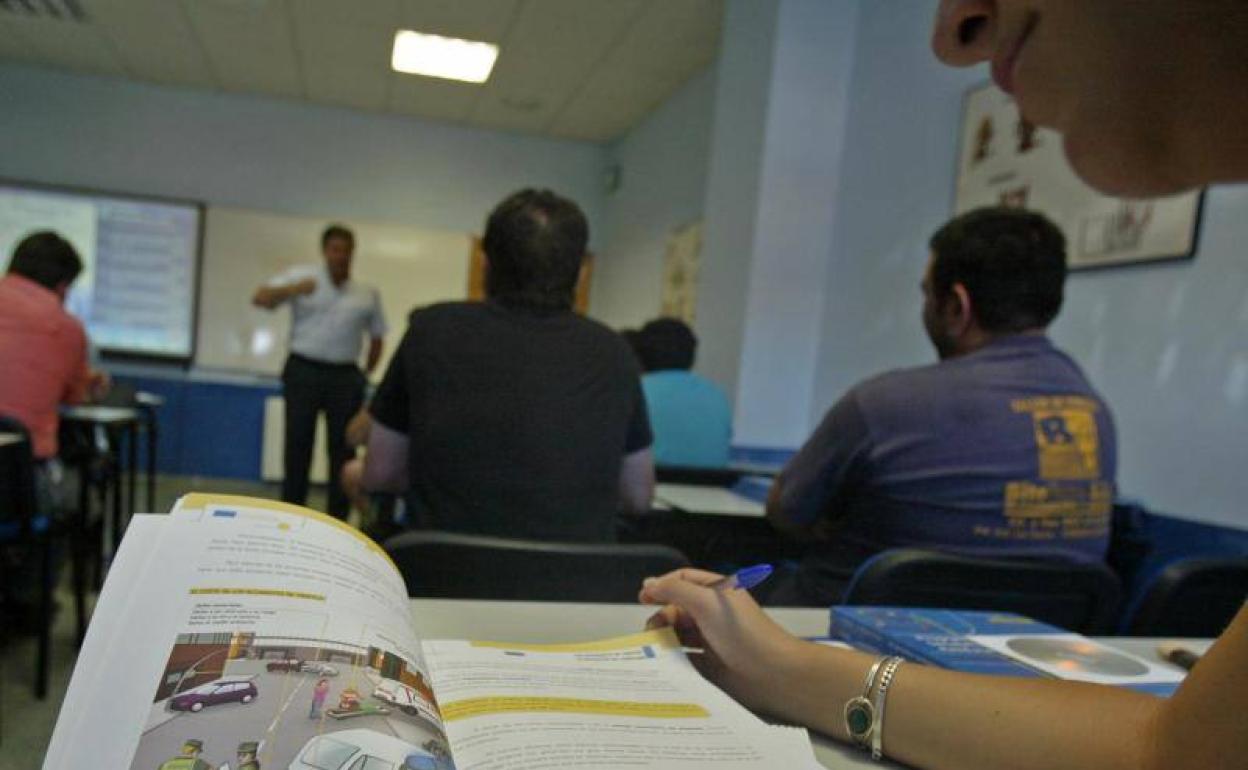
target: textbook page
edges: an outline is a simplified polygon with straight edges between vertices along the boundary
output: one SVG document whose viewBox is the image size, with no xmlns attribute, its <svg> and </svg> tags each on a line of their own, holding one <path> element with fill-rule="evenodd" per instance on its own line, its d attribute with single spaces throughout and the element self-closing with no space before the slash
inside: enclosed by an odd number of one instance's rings
<svg viewBox="0 0 1248 770">
<path fill-rule="evenodd" d="M 137 672 L 144 661 L 157 658 L 159 651 L 144 649 L 151 639 L 140 631 L 133 620 L 145 608 L 143 625 L 162 623 L 159 616 L 165 608 L 159 602 L 160 588 L 145 576 L 154 573 L 154 563 L 161 552 L 160 539 L 168 519 L 165 515 L 136 515 L 130 520 L 98 599 L 44 759 L 45 770 L 80 766 L 81 757 L 72 756 L 80 745 L 102 746 L 107 758 L 108 748 L 116 743 L 114 724 L 91 716 L 106 713 L 114 717 L 118 703 L 137 704 L 141 713 L 146 688 Z M 127 650 L 122 668 L 114 655 L 115 650 Z M 101 767 L 121 765 L 125 759 L 118 759 L 115 764 L 103 763 Z"/>
<path fill-rule="evenodd" d="M 423 643 L 458 770 L 542 770 L 554 768 L 721 770 L 727 768 L 745 770 L 818 768 L 806 733 L 767 725 L 704 679 L 687 660 L 671 630 L 584 644 L 540 645 L 438 640 Z"/>
<path fill-rule="evenodd" d="M 144 597 L 118 609 L 126 615 L 100 666 L 104 670 L 85 687 L 95 722 L 108 722 L 91 743 L 93 766 L 153 770 L 177 759 L 186 767 L 281 768 L 393 767 L 414 770 L 450 770 L 452 766 L 439 714 L 411 624 L 405 585 L 395 568 L 378 545 L 334 519 L 296 507 L 259 500 L 192 495 L 162 520 L 158 555 L 137 583 L 123 587 Z M 65 737 L 81 747 L 83 733 L 76 730 Z M 51 768 L 78 766 L 79 761 L 47 765 Z M 74 680 L 91 674 L 79 664 Z"/>
</svg>

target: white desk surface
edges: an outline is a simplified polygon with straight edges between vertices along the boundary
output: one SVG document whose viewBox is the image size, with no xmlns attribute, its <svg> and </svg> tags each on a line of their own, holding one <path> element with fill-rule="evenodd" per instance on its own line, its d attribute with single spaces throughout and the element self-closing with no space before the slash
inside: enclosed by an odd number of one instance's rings
<svg viewBox="0 0 1248 770">
<path fill-rule="evenodd" d="M 91 405 L 76 405 L 76 406 L 61 407 L 60 414 L 63 419 L 97 423 L 102 424 L 123 424 L 138 421 L 144 416 L 137 408 Z"/>
<path fill-rule="evenodd" d="M 722 487 L 661 483 L 655 486 L 654 504 L 656 508 L 677 510 L 692 514 L 736 516 L 750 518 L 765 518 L 765 507 L 761 503 Z"/>
<path fill-rule="evenodd" d="M 415 599 L 411 601 L 418 635 L 427 639 L 441 638 L 543 643 L 585 641 L 632 633 L 642 629 L 653 608 L 632 604 L 601 604 Z M 828 770 L 861 770 L 900 767 L 889 763 L 874 763 L 865 755 L 820 735 L 811 733 L 817 760 Z M 828 632 L 829 611 L 820 609 L 776 608 L 767 610 L 775 620 L 792 633 L 801 636 L 823 636 Z M 1102 642 L 1150 659 L 1156 659 L 1157 639 L 1100 638 Z M 1211 644 L 1211 640 L 1184 640 L 1190 649 L 1202 653 Z"/>
<path fill-rule="evenodd" d="M 4 447 L 22 443 L 25 439 L 20 433 L 0 432 L 0 447 Z"/>
</svg>

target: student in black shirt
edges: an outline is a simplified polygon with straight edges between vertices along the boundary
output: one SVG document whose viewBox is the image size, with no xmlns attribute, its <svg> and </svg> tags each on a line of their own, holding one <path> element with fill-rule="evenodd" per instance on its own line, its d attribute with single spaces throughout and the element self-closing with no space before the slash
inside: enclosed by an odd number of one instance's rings
<svg viewBox="0 0 1248 770">
<path fill-rule="evenodd" d="M 646 512 L 654 488 L 652 438 L 635 360 L 625 341 L 609 328 L 573 313 L 573 298 L 588 240 L 588 223 L 577 205 L 548 191 L 524 190 L 504 200 L 488 217 L 484 239 L 487 303 L 445 303 L 413 311 L 406 333 L 370 406 L 375 423 L 370 438 L 363 483 L 375 491 L 406 491 L 409 510 L 417 525 L 456 531 L 547 540 L 611 541 L 616 511 Z"/>
</svg>

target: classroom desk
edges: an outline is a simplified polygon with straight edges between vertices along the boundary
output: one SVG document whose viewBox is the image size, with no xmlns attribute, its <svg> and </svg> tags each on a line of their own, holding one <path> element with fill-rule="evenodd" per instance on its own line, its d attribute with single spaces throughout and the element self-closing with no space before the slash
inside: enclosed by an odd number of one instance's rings
<svg viewBox="0 0 1248 770">
<path fill-rule="evenodd" d="M 417 633 L 424 639 L 448 638 L 539 643 L 583 641 L 633 633 L 641 629 L 654 608 L 637 605 L 487 601 L 434 599 L 412 599 L 411 604 Z M 876 763 L 859 751 L 811 733 L 817 760 L 828 770 L 861 770 L 901 766 L 890 763 Z M 780 625 L 798 636 L 823 636 L 828 632 L 829 612 L 822 609 L 775 608 L 767 611 Z M 1102 642 L 1150 659 L 1156 659 L 1156 639 L 1101 638 Z M 1202 653 L 1211 644 L 1211 640 L 1186 640 L 1190 648 Z"/>
<path fill-rule="evenodd" d="M 659 483 L 656 487 L 653 513 L 648 516 L 621 516 L 620 539 L 625 542 L 663 543 L 679 549 L 697 566 L 723 571 L 758 562 L 776 563 L 801 558 L 804 544 L 780 535 L 767 520 L 763 502 L 771 480 L 745 478 L 732 488 L 691 484 Z"/>
<path fill-rule="evenodd" d="M 765 509 L 762 503 L 724 487 L 660 483 L 655 486 L 654 504 L 657 509 L 697 515 L 726 516 L 753 518 L 765 518 Z"/>
<path fill-rule="evenodd" d="M 96 428 L 104 429 L 109 435 L 109 452 L 117 475 L 112 484 L 110 501 L 102 506 L 102 522 L 97 554 L 99 567 L 96 574 L 96 586 L 102 585 L 105 567 L 109 564 L 123 535 L 125 527 L 135 510 L 137 477 L 137 433 L 146 416 L 138 408 L 91 405 L 77 405 L 61 407 L 60 416 L 64 424 L 79 425 L 93 435 Z M 90 458 L 84 458 L 78 466 L 79 490 L 74 560 L 81 566 L 74 571 L 75 591 L 80 596 L 84 590 L 87 536 L 90 526 L 90 497 L 88 464 Z M 78 611 L 79 645 L 86 625 L 83 605 L 79 602 Z M 121 437 L 126 436 L 127 456 L 124 465 L 121 456 Z M 126 502 L 123 506 L 123 491 L 122 474 L 123 464 L 126 469 Z"/>
</svg>

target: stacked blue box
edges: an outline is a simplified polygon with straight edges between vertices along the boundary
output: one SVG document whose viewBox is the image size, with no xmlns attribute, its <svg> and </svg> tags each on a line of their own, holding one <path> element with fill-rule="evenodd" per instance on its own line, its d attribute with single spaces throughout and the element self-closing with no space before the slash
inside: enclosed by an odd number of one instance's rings
<svg viewBox="0 0 1248 770">
<path fill-rule="evenodd" d="M 1028 677 L 1045 677 L 1049 675 L 974 642 L 970 636 L 1070 635 L 1066 630 L 1016 614 L 995 612 L 883 607 L 833 606 L 831 610 L 830 635 L 857 648 L 885 655 L 899 655 L 909 660 L 971 673 Z M 1171 683 L 1124 684 L 1131 689 L 1164 696 L 1171 694 L 1178 685 Z"/>
</svg>

